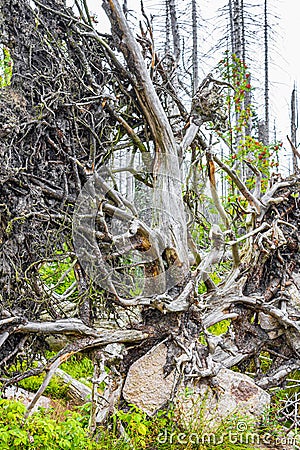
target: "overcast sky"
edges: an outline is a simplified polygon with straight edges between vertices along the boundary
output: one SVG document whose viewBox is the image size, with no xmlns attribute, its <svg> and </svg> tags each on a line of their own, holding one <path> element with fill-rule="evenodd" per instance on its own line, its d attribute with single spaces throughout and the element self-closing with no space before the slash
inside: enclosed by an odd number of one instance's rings
<svg viewBox="0 0 300 450">
<path fill-rule="evenodd" d="M 274 119 L 276 123 L 278 139 L 283 140 L 288 158 L 285 157 L 284 149 L 281 160 L 287 169 L 289 166 L 290 149 L 285 136 L 290 133 L 290 125 L 289 121 L 290 113 L 290 97 L 294 82 L 300 85 L 300 54 L 299 50 L 300 42 L 300 1 L 294 0 L 269 0 L 270 7 L 270 24 L 272 21 L 275 25 L 270 46 L 270 78 L 271 84 L 270 88 L 271 126 L 273 128 Z M 198 0 L 200 15 L 205 19 L 212 18 L 212 23 L 216 22 L 217 12 L 218 7 L 225 4 L 227 0 Z M 102 0 L 87 0 L 91 10 L 97 14 L 99 21 L 99 31 L 105 32 L 109 31 L 109 25 L 107 20 L 104 16 L 101 6 Z M 164 0 L 143 0 L 146 7 L 152 7 L 156 14 L 164 4 Z M 130 9 L 136 12 L 140 10 L 140 4 L 139 0 L 128 0 L 127 2 Z M 258 43 L 255 57 L 259 62 L 263 54 L 263 42 Z M 254 4 L 263 3 L 263 0 L 248 0 L 246 3 Z M 217 40 L 216 33 L 208 32 L 211 37 Z M 209 64 L 213 67 L 216 62 L 212 58 Z M 262 85 L 264 80 L 260 79 L 257 84 Z M 203 70 L 208 71 L 211 69 L 209 66 Z"/>
</svg>

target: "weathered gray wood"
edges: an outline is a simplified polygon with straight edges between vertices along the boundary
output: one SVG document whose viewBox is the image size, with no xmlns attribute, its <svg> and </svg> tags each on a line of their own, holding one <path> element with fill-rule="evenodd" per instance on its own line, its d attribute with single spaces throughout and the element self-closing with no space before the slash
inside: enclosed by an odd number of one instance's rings
<svg viewBox="0 0 300 450">
<path fill-rule="evenodd" d="M 181 194 L 181 177 L 178 156 L 178 147 L 168 119 L 155 90 L 147 70 L 139 47 L 129 27 L 120 5 L 117 0 L 108 1 L 104 0 L 103 5 L 114 29 L 118 30 L 118 35 L 122 35 L 122 42 L 121 46 L 123 53 L 136 77 L 135 91 L 153 134 L 156 145 L 156 153 L 153 171 L 154 181 L 153 203 L 155 207 L 154 227 L 158 229 L 165 242 L 165 247 L 167 251 L 174 249 L 175 256 L 179 262 L 172 266 L 171 283 L 177 278 L 177 283 L 185 276 L 189 267 L 185 212 Z M 158 294 L 163 293 L 167 286 L 163 276 L 159 276 L 155 284 L 150 282 L 148 289 L 156 289 Z M 161 263 L 158 269 L 158 273 L 163 271 Z"/>
<path fill-rule="evenodd" d="M 81 382 L 75 379 L 64 371 L 62 369 L 58 368 L 54 374 L 59 377 L 64 383 L 68 385 L 68 396 L 70 396 L 76 404 L 82 404 L 91 401 L 92 389 L 87 386 Z"/>
</svg>

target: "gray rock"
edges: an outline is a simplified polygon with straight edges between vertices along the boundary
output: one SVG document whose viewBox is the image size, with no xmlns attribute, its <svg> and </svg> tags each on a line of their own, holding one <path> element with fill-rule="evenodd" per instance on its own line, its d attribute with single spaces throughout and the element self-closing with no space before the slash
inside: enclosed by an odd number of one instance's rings
<svg viewBox="0 0 300 450">
<path fill-rule="evenodd" d="M 134 404 L 149 415 L 153 415 L 157 410 L 161 408 L 170 400 L 174 386 L 178 378 L 174 370 L 166 377 L 163 370 L 166 363 L 167 355 L 167 348 L 165 344 L 161 343 L 154 347 L 142 357 L 132 364 L 127 375 L 123 390 L 123 395 L 126 401 L 130 404 Z"/>
<path fill-rule="evenodd" d="M 209 427 L 215 428 L 225 419 L 235 416 L 252 419 L 262 415 L 270 404 L 270 395 L 255 384 L 251 378 L 246 375 L 223 368 L 212 380 L 213 388 L 208 384 L 206 380 L 201 380 L 190 385 L 177 396 L 176 407 L 182 418 L 183 423 L 187 426 L 196 426 L 200 416 L 202 421 Z"/>
<path fill-rule="evenodd" d="M 3 395 L 6 399 L 19 401 L 25 405 L 27 407 L 28 407 L 35 395 L 35 394 L 24 389 L 19 387 L 13 386 L 6 388 Z M 47 397 L 43 396 L 41 396 L 31 412 L 32 413 L 38 410 L 39 406 L 40 407 L 48 409 L 51 407 L 51 399 Z"/>
</svg>

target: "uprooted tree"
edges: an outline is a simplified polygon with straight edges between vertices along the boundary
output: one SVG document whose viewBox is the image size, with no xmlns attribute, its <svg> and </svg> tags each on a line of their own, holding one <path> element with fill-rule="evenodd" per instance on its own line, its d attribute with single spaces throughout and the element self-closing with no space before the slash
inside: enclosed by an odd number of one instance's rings
<svg viewBox="0 0 300 450">
<path fill-rule="evenodd" d="M 256 183 L 254 189 L 249 188 L 236 167 L 221 161 L 213 133 L 224 129 L 226 120 L 223 105 L 223 90 L 232 87 L 209 74 L 199 86 L 188 112 L 176 73 L 176 61 L 165 60 L 155 53 L 149 20 L 136 39 L 117 0 L 103 0 L 103 6 L 111 22 L 112 34 L 101 34 L 94 27 L 94 19 L 84 7 L 77 16 L 60 1 L 1 0 L 1 46 L 9 49 L 13 71 L 11 84 L 0 90 L 1 205 L 0 228 L 1 260 L 0 363 L 4 387 L 46 370 L 47 374 L 39 396 L 58 366 L 72 354 L 87 350 L 94 357 L 96 374 L 107 365 L 118 383 L 107 383 L 106 403 L 117 402 L 122 393 L 122 384 L 130 365 L 163 339 L 168 345 L 169 370 L 175 368 L 181 353 L 185 355 L 181 365 L 181 377 L 213 377 L 220 367 L 238 366 L 242 372 L 251 365 L 257 384 L 265 389 L 281 384 L 290 372 L 299 368 L 300 325 L 299 214 L 298 201 L 300 183 L 299 174 L 284 180 L 271 178 L 263 191 L 262 175 L 253 162 L 247 162 Z M 214 207 L 222 223 L 209 226 L 200 209 L 205 195 L 194 195 L 193 184 L 198 183 L 203 160 Z M 223 171 L 242 198 L 236 201 L 234 215 L 225 210 L 217 190 L 216 171 Z M 209 275 L 224 258 L 228 268 L 226 277 L 217 286 Z M 207 329 L 225 319 L 231 322 L 227 332 L 216 338 Z M 261 352 L 270 356 L 269 369 L 262 371 L 258 363 Z M 45 350 L 58 346 L 60 350 L 47 361 Z M 208 123 L 212 137 L 208 143 L 202 129 Z M 118 344 L 117 353 L 109 353 L 108 344 Z"/>
</svg>

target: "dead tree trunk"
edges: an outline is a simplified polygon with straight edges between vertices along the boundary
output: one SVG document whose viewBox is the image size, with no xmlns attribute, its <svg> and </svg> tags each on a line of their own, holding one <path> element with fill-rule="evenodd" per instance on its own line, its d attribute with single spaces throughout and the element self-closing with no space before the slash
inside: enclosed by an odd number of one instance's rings
<svg viewBox="0 0 300 450">
<path fill-rule="evenodd" d="M 130 68 L 134 74 L 136 79 L 134 83 L 135 90 L 140 106 L 143 110 L 146 117 L 154 139 L 155 153 L 155 159 L 153 167 L 153 178 L 154 182 L 153 197 L 153 203 L 155 207 L 153 226 L 158 230 L 164 243 L 161 250 L 168 270 L 170 267 L 174 272 L 170 278 L 178 281 L 186 276 L 188 268 L 187 237 L 186 222 L 183 201 L 180 193 L 181 177 L 178 154 L 178 147 L 169 122 L 156 93 L 149 75 L 146 69 L 140 49 L 117 2 L 109 2 L 104 1 L 103 4 L 113 28 L 122 38 L 120 46 L 124 55 L 130 62 Z M 154 277 L 163 272 L 162 261 L 158 261 L 150 266 Z M 155 283 L 159 293 L 163 293 L 167 287 L 166 281 L 160 277 Z M 174 15 L 171 11 L 173 5 L 170 4 L 170 13 Z M 151 283 L 152 290 L 155 284 Z M 173 36 L 176 30 L 175 26 Z"/>
<path fill-rule="evenodd" d="M 198 87 L 199 80 L 198 51 L 198 28 L 197 11 L 197 7 L 196 0 L 192 0 L 192 22 L 193 44 L 192 58 L 193 74 L 193 96 L 196 92 Z"/>
<path fill-rule="evenodd" d="M 291 97 L 291 135 L 292 149 L 297 149 L 297 122 L 298 110 L 297 97 L 296 86 L 294 86 Z M 297 156 L 297 152 L 293 151 L 293 173 L 298 173 L 298 160 L 299 156 Z"/>
<path fill-rule="evenodd" d="M 233 29 L 232 33 L 233 39 L 233 46 L 234 52 L 239 59 L 243 58 L 242 57 L 242 19 L 243 15 L 242 10 L 242 6 L 240 2 L 240 0 L 233 0 L 233 6 L 232 17 Z"/>
<path fill-rule="evenodd" d="M 174 56 L 176 64 L 180 63 L 179 62 L 181 52 L 180 43 L 180 38 L 178 22 L 176 9 L 175 0 L 169 0 L 168 3 L 168 9 L 170 12 L 171 25 L 173 40 Z"/>
<path fill-rule="evenodd" d="M 269 29 L 268 20 L 268 4 L 267 0 L 264 0 L 264 72 L 265 84 L 264 88 L 265 110 L 265 135 L 264 144 L 267 145 L 269 144 L 269 131 L 270 127 L 269 108 L 269 32 L 268 27 Z"/>
</svg>

